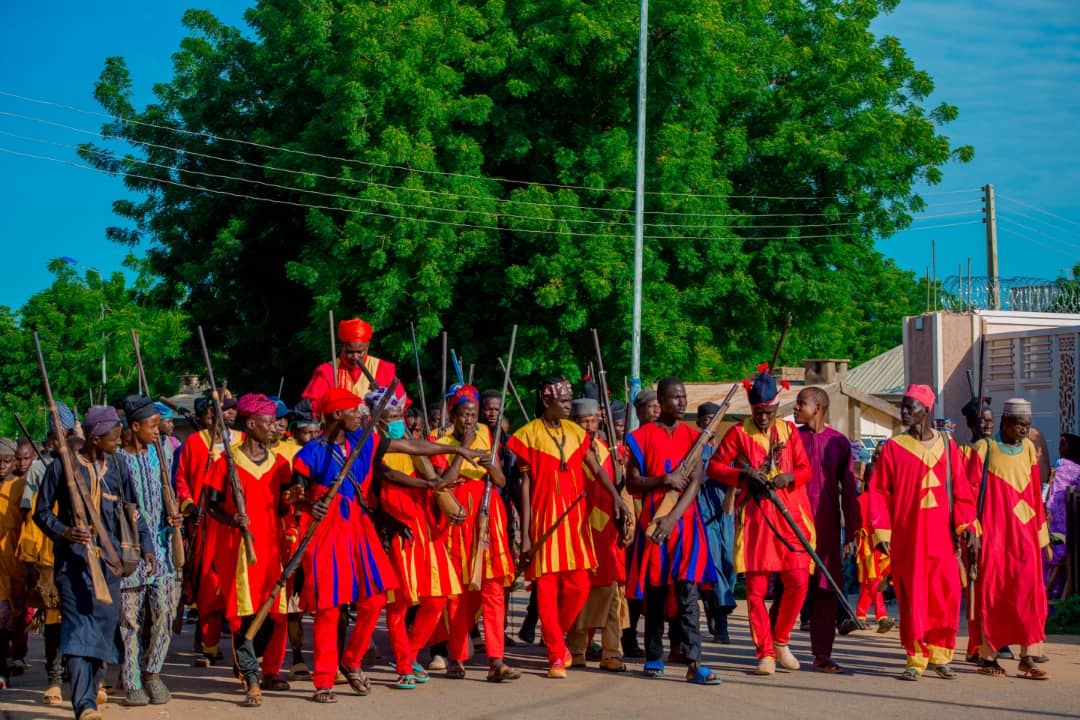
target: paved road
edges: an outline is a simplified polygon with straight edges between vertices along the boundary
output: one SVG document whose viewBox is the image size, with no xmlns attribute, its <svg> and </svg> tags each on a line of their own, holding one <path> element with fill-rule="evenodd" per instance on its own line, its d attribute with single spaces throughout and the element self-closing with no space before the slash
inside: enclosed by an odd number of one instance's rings
<svg viewBox="0 0 1080 720">
<path fill-rule="evenodd" d="M 1039 716 L 1047 718 L 1080 718 L 1080 637 L 1052 637 L 1048 643 L 1050 682 L 1035 682 L 1017 678 L 993 679 L 975 675 L 973 667 L 962 662 L 955 664 L 961 676 L 952 682 L 928 677 L 914 684 L 895 679 L 904 663 L 896 631 L 884 635 L 868 632 L 838 638 L 835 656 L 848 672 L 836 677 L 805 670 L 762 678 L 749 674 L 755 664 L 743 605 L 732 616 L 733 646 L 704 645 L 704 659 L 725 681 L 719 687 L 695 687 L 681 681 L 682 667 L 669 666 L 665 679 L 646 679 L 640 676 L 641 664 L 632 664 L 628 674 L 615 675 L 594 669 L 572 671 L 565 681 L 546 679 L 544 654 L 539 646 L 508 648 L 508 661 L 524 671 L 522 680 L 495 686 L 483 681 L 486 660 L 470 665 L 467 681 L 452 681 L 439 677 L 413 691 L 397 691 L 387 685 L 395 676 L 384 658 L 368 669 L 375 685 L 370 696 L 359 698 L 340 688 L 338 704 L 322 706 L 310 703 L 311 682 L 297 682 L 289 692 L 268 695 L 262 709 L 239 708 L 239 685 L 226 667 L 198 670 L 190 666 L 193 657 L 190 625 L 174 643 L 164 675 L 175 697 L 171 703 L 159 707 L 124 708 L 116 697 L 103 708 L 107 720 L 233 719 L 258 717 L 269 720 L 363 717 L 417 720 L 429 718 L 498 718 L 533 719 L 654 718 L 666 720 L 727 716 L 743 720 L 784 717 L 835 720 L 842 718 L 979 718 L 986 720 Z M 70 704 L 50 709 L 38 703 L 44 683 L 39 637 L 32 644 L 33 668 L 10 689 L 0 693 L 0 716 L 5 720 L 71 717 Z M 809 659 L 808 633 L 796 632 L 791 645 L 807 668 Z M 525 593 L 517 593 L 514 627 L 521 621 Z M 375 639 L 386 655 L 386 634 L 381 627 Z M 1014 674 L 1015 661 L 1004 665 Z"/>
</svg>

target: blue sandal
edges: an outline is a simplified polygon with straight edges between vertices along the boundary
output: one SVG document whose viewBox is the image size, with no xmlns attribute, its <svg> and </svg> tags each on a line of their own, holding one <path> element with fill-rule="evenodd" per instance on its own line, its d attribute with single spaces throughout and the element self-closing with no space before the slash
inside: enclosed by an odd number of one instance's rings
<svg viewBox="0 0 1080 720">
<path fill-rule="evenodd" d="M 412 675 L 399 675 L 396 681 L 392 686 L 394 689 L 405 690 L 416 689 L 416 678 Z"/>
<path fill-rule="evenodd" d="M 715 675 L 711 669 L 706 666 L 696 666 L 696 668 L 692 676 L 687 678 L 687 682 L 692 684 L 707 685 L 721 685 L 723 681 Z"/>
<path fill-rule="evenodd" d="M 430 675 L 417 661 L 412 664 L 412 676 L 417 684 L 423 684 L 429 681 Z"/>
<path fill-rule="evenodd" d="M 665 667 L 663 661 L 658 660 L 654 661 L 645 662 L 643 671 L 645 676 L 651 678 L 664 676 L 665 672 Z"/>
</svg>

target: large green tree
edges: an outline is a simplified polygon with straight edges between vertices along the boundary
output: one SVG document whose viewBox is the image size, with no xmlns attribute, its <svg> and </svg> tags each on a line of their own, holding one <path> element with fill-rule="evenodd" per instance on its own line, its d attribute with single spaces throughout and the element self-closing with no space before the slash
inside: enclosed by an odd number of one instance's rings
<svg viewBox="0 0 1080 720">
<path fill-rule="evenodd" d="M 38 440 L 45 434 L 47 409 L 32 333 L 38 333 L 54 396 L 83 412 L 89 404 L 112 400 L 137 390 L 137 379 L 131 330 L 139 334 L 148 386 L 157 395 L 174 395 L 178 384 L 178 373 L 189 369 L 181 358 L 181 349 L 189 334 L 185 313 L 176 309 L 162 309 L 147 296 L 155 287 L 146 273 L 140 273 L 130 286 L 119 271 L 106 278 L 90 268 L 80 274 L 69 262 L 57 258 L 49 267 L 55 278 L 50 287 L 32 296 L 18 312 L 0 306 L 0 340 L 5 350 L 5 361 L 0 367 L 0 434 L 13 437 L 18 431 L 13 414 L 17 412 Z"/>
<path fill-rule="evenodd" d="M 624 373 L 629 356 L 635 121 L 638 3 L 633 0 L 456 0 L 263 0 L 247 12 L 248 35 L 199 10 L 184 15 L 192 34 L 174 56 L 174 79 L 154 88 L 157 101 L 140 110 L 132 105 L 130 72 L 121 58 L 109 58 L 94 94 L 115 120 L 103 132 L 133 144 L 127 155 L 101 143 L 82 148 L 84 159 L 120 173 L 143 200 L 117 202 L 115 208 L 135 229 L 109 231 L 116 240 L 141 248 L 168 287 L 183 286 L 182 307 L 224 343 L 229 371 L 245 384 L 275 387 L 282 367 L 297 390 L 316 361 L 328 356 L 326 312 L 359 313 L 376 325 L 378 355 L 407 359 L 410 321 L 429 352 L 441 327 L 486 383 L 496 376 L 494 357 L 504 351 L 510 322 L 520 323 L 518 365 L 521 373 L 577 372 L 590 354 L 587 329 L 599 327 L 612 374 Z M 970 147 L 953 148 L 939 128 L 957 115 L 953 106 L 925 107 L 933 81 L 913 65 L 896 38 L 873 36 L 869 23 L 897 0 L 654 0 L 650 7 L 643 379 L 671 372 L 698 379 L 744 373 L 769 355 L 781 317 L 793 311 L 796 323 L 783 359 L 792 362 L 810 354 L 865 358 L 900 341 L 900 317 L 917 310 L 918 284 L 875 250 L 875 240 L 905 226 L 923 204 L 913 185 L 939 182 L 944 164 L 971 157 Z"/>
</svg>

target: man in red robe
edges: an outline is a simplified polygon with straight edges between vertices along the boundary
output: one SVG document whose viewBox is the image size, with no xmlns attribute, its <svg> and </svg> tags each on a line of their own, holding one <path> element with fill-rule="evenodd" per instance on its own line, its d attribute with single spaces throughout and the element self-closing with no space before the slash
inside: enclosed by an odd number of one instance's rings
<svg viewBox="0 0 1080 720">
<path fill-rule="evenodd" d="M 380 388 L 388 388 L 396 376 L 396 369 L 394 364 L 368 354 L 373 334 L 372 326 L 360 317 L 339 321 L 337 332 L 341 345 L 336 372 L 333 363 L 327 362 L 317 366 L 301 396 L 311 401 L 315 413 L 320 415 L 324 412 L 319 407 L 320 400 L 327 391 L 335 387 L 346 390 L 363 399 L 373 389 L 361 366 L 368 370 Z M 401 398 L 405 397 L 404 384 L 398 386 L 395 394 Z"/>
<path fill-rule="evenodd" d="M 238 399 L 238 411 L 246 432 L 244 441 L 232 453 L 246 513 L 240 513 L 229 475 L 229 464 L 223 454 L 213 463 L 207 483 L 209 490 L 208 513 L 222 526 L 216 545 L 212 548 L 225 602 L 225 613 L 233 638 L 234 664 L 245 685 L 245 706 L 259 706 L 262 701 L 261 690 L 289 690 L 289 684 L 279 675 L 286 652 L 287 628 L 285 613 L 287 605 L 284 593 L 280 593 L 271 611 L 272 633 L 265 648 L 257 652 L 254 642 L 246 638 L 246 632 L 259 606 L 270 595 L 282 573 L 284 534 L 296 541 L 295 519 L 287 508 L 283 491 L 292 480 L 291 462 L 267 448 L 274 429 L 276 405 L 264 395 L 247 394 Z M 241 528 L 250 531 L 257 563 L 248 564 Z"/>
<path fill-rule="evenodd" d="M 796 670 L 801 666 L 788 646 L 791 631 L 797 619 L 807 592 L 812 561 L 788 523 L 772 502 L 762 495 L 763 483 L 770 483 L 808 540 L 814 542 L 813 516 L 806 489 L 811 476 L 811 468 L 799 433 L 792 423 L 775 419 L 781 395 L 775 379 L 763 365 L 757 377 L 747 384 L 752 416 L 728 430 L 709 462 L 706 473 L 710 479 L 741 489 L 740 507 L 736 510 L 735 572 L 746 572 L 747 605 L 752 636 L 759 661 L 755 674 L 772 675 L 777 661 L 787 670 Z M 784 589 L 771 621 L 765 602 L 770 576 L 778 572 Z"/>
<path fill-rule="evenodd" d="M 901 422 L 910 429 L 884 443 L 870 483 L 870 511 L 875 543 L 880 551 L 890 556 L 893 584 L 897 594 L 900 617 L 900 637 L 907 656 L 907 666 L 900 678 L 915 681 L 927 670 L 946 680 L 957 676 L 950 667 L 958 626 L 961 586 L 956 540 L 961 536 L 970 547 L 978 547 L 974 507 L 962 454 L 951 436 L 930 428 L 930 415 L 936 396 L 927 385 L 908 386 L 901 404 Z"/>
<path fill-rule="evenodd" d="M 564 638 L 586 603 L 590 588 L 589 574 L 597 564 L 592 538 L 588 528 L 584 466 L 588 466 L 594 476 L 607 475 L 589 452 L 588 434 L 578 425 L 568 420 L 572 401 L 572 385 L 563 377 L 548 377 L 540 384 L 536 419 L 519 429 L 507 442 L 508 449 L 517 456 L 521 472 L 522 562 L 526 568 L 526 578 L 534 582 L 537 592 L 537 607 L 549 664 L 548 678 L 566 678 L 566 667 L 573 661 Z"/>
<path fill-rule="evenodd" d="M 975 608 L 982 631 L 978 673 L 991 676 L 1005 676 L 1005 671 L 998 663 L 1000 648 L 1020 644 L 1019 674 L 1024 677 L 1040 680 L 1049 679 L 1049 674 L 1035 665 L 1042 660 L 1041 644 L 1044 639 L 1048 605 L 1042 572 L 1043 552 L 1050 542 L 1048 527 L 1040 491 L 1040 469 L 1037 449 L 1027 436 L 1031 421 L 1031 403 L 1022 399 L 1010 399 L 1004 404 L 999 435 L 978 440 L 971 449 L 972 477 L 976 490 L 978 522 L 983 531 Z"/>
</svg>

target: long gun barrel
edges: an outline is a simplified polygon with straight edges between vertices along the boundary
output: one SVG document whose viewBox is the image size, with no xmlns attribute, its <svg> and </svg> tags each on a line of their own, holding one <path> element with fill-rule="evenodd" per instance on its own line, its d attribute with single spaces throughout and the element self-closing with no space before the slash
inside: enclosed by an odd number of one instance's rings
<svg viewBox="0 0 1080 720">
<path fill-rule="evenodd" d="M 112 604 L 112 597 L 100 561 L 99 545 L 104 552 L 106 564 L 115 575 L 121 575 L 121 564 L 114 545 L 106 528 L 86 489 L 80 481 L 66 439 L 60 430 L 62 426 L 57 406 L 51 387 L 38 335 L 35 331 L 33 337 L 45 394 L 53 424 L 60 436 L 57 445 L 71 503 L 73 519 L 76 527 L 83 530 L 88 529 L 88 516 L 98 543 L 87 542 L 86 559 L 96 600 L 104 604 Z"/>
<path fill-rule="evenodd" d="M 473 555 L 473 563 L 468 584 L 470 590 L 479 590 L 482 584 L 485 559 L 490 543 L 489 512 L 493 482 L 489 474 L 486 483 L 476 520 L 476 543 Z M 492 444 L 491 465 L 498 461 L 498 451 L 502 433 L 502 421 L 516 341 L 517 327 L 516 323 L 512 329 L 508 359 L 505 369 L 499 413 Z"/>
<path fill-rule="evenodd" d="M 249 639 L 254 639 L 269 614 L 275 599 L 284 589 L 288 581 L 300 566 L 304 553 L 311 542 L 322 519 L 315 519 L 309 526 L 283 570 L 280 578 L 268 597 L 259 608 L 254 619 L 244 635 Z M 324 496 L 320 501 L 327 505 L 337 494 L 342 484 L 349 476 L 356 460 L 374 430 L 383 411 L 397 388 L 398 380 L 394 378 L 388 389 L 374 409 L 370 421 L 358 440 L 353 446 L 348 457 Z"/>
<path fill-rule="evenodd" d="M 158 459 L 163 502 L 166 513 L 170 516 L 176 516 L 180 513 L 178 500 L 172 485 L 169 465 L 165 459 L 163 444 L 159 434 L 154 441 L 155 451 Z M 185 563 L 186 558 L 183 538 L 179 528 L 169 526 L 175 570 L 181 571 Z M 141 348 L 138 336 L 133 328 L 131 334 L 140 384 L 142 391 L 147 397 L 151 397 L 141 356 Z"/>
<path fill-rule="evenodd" d="M 223 454 L 226 460 L 228 478 L 233 494 L 237 512 L 242 515 L 246 515 L 246 505 L 235 462 L 231 449 L 229 439 L 230 434 L 223 413 L 219 391 L 214 378 L 212 366 L 201 325 L 197 329 L 205 365 L 206 365 L 212 400 L 222 438 Z M 254 543 L 254 538 L 250 530 L 245 527 L 240 529 L 248 565 L 255 565 L 257 561 Z"/>
</svg>

